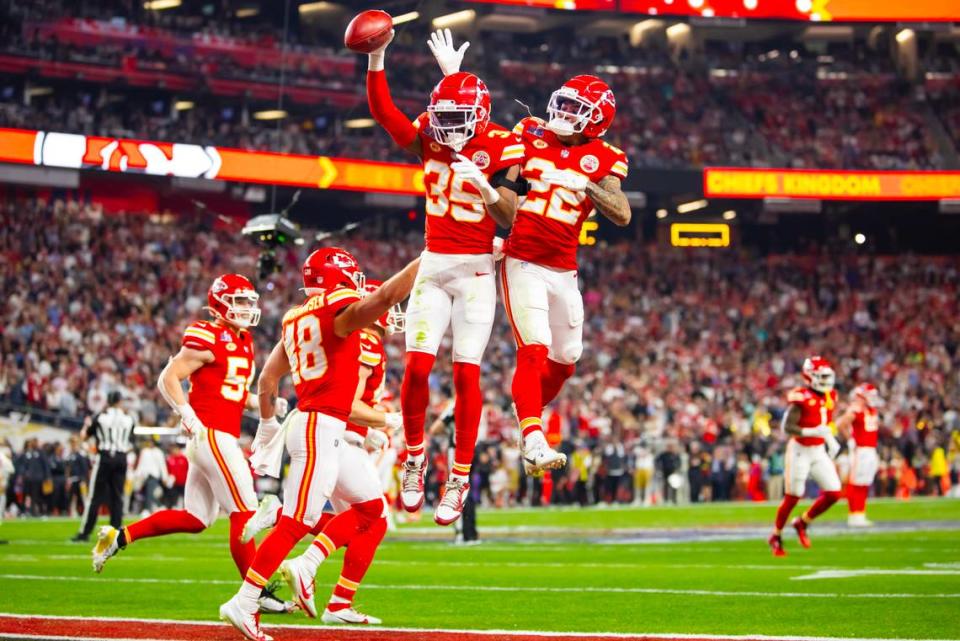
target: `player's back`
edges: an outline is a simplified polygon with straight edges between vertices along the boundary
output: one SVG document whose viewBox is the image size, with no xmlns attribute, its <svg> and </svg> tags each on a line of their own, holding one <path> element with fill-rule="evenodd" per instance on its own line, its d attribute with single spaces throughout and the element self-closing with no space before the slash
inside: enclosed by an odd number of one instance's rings
<svg viewBox="0 0 960 641">
<path fill-rule="evenodd" d="M 413 122 L 421 138 L 426 204 L 426 250 L 446 254 L 487 254 L 492 252 L 492 244 L 497 224 L 488 214 L 479 192 L 473 185 L 454 174 L 450 165 L 458 160 L 456 151 L 435 141 L 429 132 L 429 116 L 424 113 Z M 508 130 L 491 122 L 482 133 L 475 135 L 459 153 L 469 159 L 481 169 L 488 178 L 504 169 L 522 161 L 524 149 L 517 136 Z"/>
<path fill-rule="evenodd" d="M 879 425 L 878 409 L 868 407 L 863 410 L 856 412 L 852 424 L 852 436 L 857 446 L 864 447 L 876 447 L 878 443 Z"/>
<path fill-rule="evenodd" d="M 525 157 L 521 176 L 529 182 L 530 190 L 518 207 L 517 216 L 504 248 L 507 256 L 565 270 L 575 270 L 577 266 L 576 257 L 582 224 L 594 211 L 594 205 L 584 192 L 573 192 L 567 189 L 546 183 L 540 179 L 543 172 L 557 169 L 574 171 L 585 176 L 594 183 L 609 175 L 624 179 L 627 174 L 627 158 L 621 150 L 598 139 L 591 139 L 583 145 L 564 145 L 546 126 L 542 118 L 528 117 L 519 122 L 512 132 L 520 136 L 525 146 Z"/>
<path fill-rule="evenodd" d="M 310 297 L 302 304 L 287 311 L 282 322 L 282 338 L 285 352 L 290 362 L 291 373 L 298 400 L 297 409 L 307 412 L 320 412 L 345 421 L 348 417 L 359 378 L 357 363 L 360 351 L 359 332 L 352 332 L 346 337 L 337 336 L 334 328 L 336 313 L 361 298 L 356 290 L 345 287 L 338 287 L 326 292 Z"/>
<path fill-rule="evenodd" d="M 372 407 L 379 403 L 383 394 L 385 378 L 386 355 L 383 343 L 379 335 L 372 331 L 365 329 L 360 331 L 360 348 L 359 365 L 368 367 L 372 370 L 366 381 L 360 400 L 365 404 Z M 347 429 L 364 436 L 369 428 L 352 423 L 348 423 Z"/>
<path fill-rule="evenodd" d="M 800 428 L 808 428 L 832 424 L 834 410 L 836 406 L 837 392 L 832 390 L 825 394 L 820 394 L 807 387 L 796 387 L 788 392 L 787 399 L 789 404 L 799 406 L 801 414 L 798 424 Z M 820 437 L 801 437 L 795 437 L 799 443 L 806 446 L 820 445 L 824 443 L 824 439 Z"/>
<path fill-rule="evenodd" d="M 210 351 L 214 356 L 214 360 L 203 365 L 191 374 L 189 400 L 198 417 L 207 427 L 228 433 L 239 437 L 241 420 L 248 393 L 248 386 L 255 374 L 254 346 L 251 332 L 244 330 L 236 330 L 226 325 L 208 321 L 197 321 L 187 327 L 181 341 L 182 346 L 199 351 Z"/>
</svg>

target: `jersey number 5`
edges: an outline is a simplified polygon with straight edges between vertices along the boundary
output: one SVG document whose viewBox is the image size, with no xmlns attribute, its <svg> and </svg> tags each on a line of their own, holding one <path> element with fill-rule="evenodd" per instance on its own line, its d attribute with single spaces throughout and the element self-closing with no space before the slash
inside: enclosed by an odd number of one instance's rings
<svg viewBox="0 0 960 641">
<path fill-rule="evenodd" d="M 253 373 L 251 366 L 250 360 L 244 357 L 228 357 L 227 362 L 227 370 L 221 390 L 222 396 L 229 401 L 238 402 L 243 401 L 246 390 Z"/>
<path fill-rule="evenodd" d="M 313 380 L 322 377 L 327 370 L 327 362 L 325 353 L 322 346 L 321 332 L 319 319 L 315 315 L 307 314 L 296 319 L 285 325 L 283 329 L 284 348 L 289 360 L 292 378 L 295 385 L 303 381 Z"/>
</svg>

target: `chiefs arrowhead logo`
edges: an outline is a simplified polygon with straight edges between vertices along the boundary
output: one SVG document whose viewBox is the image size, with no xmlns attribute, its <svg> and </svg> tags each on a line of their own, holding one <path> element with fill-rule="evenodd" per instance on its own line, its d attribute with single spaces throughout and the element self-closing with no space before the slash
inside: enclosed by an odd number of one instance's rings
<svg viewBox="0 0 960 641">
<path fill-rule="evenodd" d="M 588 173 L 592 173 L 596 171 L 599 167 L 599 160 L 596 156 L 592 155 L 585 155 L 580 161 L 580 167 L 584 172 Z"/>
<path fill-rule="evenodd" d="M 486 169 L 490 164 L 490 156 L 486 151 L 480 150 L 474 153 L 471 159 L 474 164 L 481 169 Z"/>
</svg>

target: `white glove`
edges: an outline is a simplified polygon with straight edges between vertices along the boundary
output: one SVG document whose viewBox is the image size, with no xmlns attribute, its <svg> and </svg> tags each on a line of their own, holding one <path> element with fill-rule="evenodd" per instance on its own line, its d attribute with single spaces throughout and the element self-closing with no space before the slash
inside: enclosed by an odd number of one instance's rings
<svg viewBox="0 0 960 641">
<path fill-rule="evenodd" d="M 465 52 L 470 43 L 466 41 L 461 45 L 459 49 L 454 48 L 452 36 L 450 29 L 438 29 L 431 34 L 427 44 L 436 59 L 441 70 L 444 76 L 448 76 L 455 73 L 459 72 Z"/>
<path fill-rule="evenodd" d="M 391 434 L 398 434 L 403 428 L 403 420 L 401 412 L 387 412 L 385 415 L 385 430 Z"/>
<path fill-rule="evenodd" d="M 282 428 L 276 417 L 271 417 L 267 419 L 261 418 L 256 435 L 251 446 L 251 452 L 254 453 L 261 449 L 271 442 L 277 433 Z"/>
<path fill-rule="evenodd" d="M 493 240 L 493 256 L 496 263 L 500 261 L 505 257 L 504 250 L 504 239 L 500 237 L 495 236 Z"/>
<path fill-rule="evenodd" d="M 282 397 L 278 397 L 275 402 L 275 416 L 280 419 L 283 419 L 289 411 L 289 403 L 287 399 Z"/>
<path fill-rule="evenodd" d="M 368 54 L 368 67 L 369 71 L 383 71 L 384 67 L 384 53 L 386 49 L 392 41 L 395 35 L 395 31 L 391 30 L 389 39 L 379 48 Z"/>
<path fill-rule="evenodd" d="M 836 438 L 831 434 L 824 436 L 825 442 L 826 447 L 828 455 L 831 459 L 835 459 L 839 453 L 841 448 L 840 444 Z"/>
<path fill-rule="evenodd" d="M 369 452 L 378 452 L 386 446 L 388 442 L 388 437 L 384 432 L 373 428 L 369 428 L 363 443 L 364 449 Z"/>
<path fill-rule="evenodd" d="M 571 170 L 555 170 L 547 170 L 542 172 L 540 180 L 552 185 L 560 186 L 574 192 L 581 192 L 586 190 L 589 179 L 584 175 Z"/>
<path fill-rule="evenodd" d="M 198 417 L 192 407 L 187 403 L 176 407 L 176 411 L 180 414 L 181 420 L 181 427 L 186 435 L 192 437 L 197 436 L 206 430 L 206 427 Z"/>
<path fill-rule="evenodd" d="M 455 155 L 458 160 L 450 165 L 454 174 L 474 185 L 480 191 L 481 197 L 486 205 L 491 205 L 497 202 L 501 198 L 496 189 L 490 184 L 483 172 L 476 164 L 466 157 L 459 153 Z"/>
<path fill-rule="evenodd" d="M 803 428 L 801 430 L 801 436 L 809 438 L 825 438 L 833 436 L 832 432 L 828 426 L 824 425 L 817 426 L 819 427 Z"/>
</svg>

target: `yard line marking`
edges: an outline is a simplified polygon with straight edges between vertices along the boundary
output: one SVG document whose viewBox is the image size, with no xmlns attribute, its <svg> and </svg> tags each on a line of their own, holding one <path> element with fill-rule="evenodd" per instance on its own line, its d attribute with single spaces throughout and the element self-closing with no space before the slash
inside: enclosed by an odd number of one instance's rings
<svg viewBox="0 0 960 641">
<path fill-rule="evenodd" d="M 504 637 L 563 638 L 623 639 L 654 639 L 668 641 L 695 640 L 716 641 L 895 641 L 892 639 L 876 639 L 800 636 L 728 635 L 699 634 L 576 632 L 565 631 L 483 630 L 427 628 L 379 627 L 360 630 L 348 627 L 293 624 L 268 625 L 263 626 L 269 630 L 295 630 L 303 633 L 309 631 L 319 635 L 330 634 L 332 639 L 343 635 L 350 639 L 381 633 L 411 635 L 422 640 L 424 633 L 430 633 L 429 639 L 466 635 L 482 639 L 496 639 Z M 0 626 L 13 624 L 20 625 L 34 621 L 50 624 L 69 623 L 73 626 L 103 624 L 132 624 L 182 626 L 197 631 L 189 638 L 202 639 L 200 635 L 204 630 L 219 633 L 228 631 L 235 636 L 230 628 L 222 624 L 203 621 L 161 619 L 31 615 L 0 613 Z M 78 639 L 76 634 L 68 636 L 38 636 L 33 638 L 56 639 Z M 20 633 L 0 633 L 20 638 L 28 636 Z M 898 639 L 896 641 L 922 641 L 918 639 Z M 139 641 L 144 641 L 148 637 L 141 637 Z M 99 639 L 104 637 L 90 637 Z"/>
<path fill-rule="evenodd" d="M 665 594 L 685 596 L 712 596 L 787 598 L 844 599 L 888 599 L 931 598 L 960 599 L 960 593 L 813 593 L 791 592 L 735 591 L 721 591 L 669 588 L 573 586 L 569 587 L 449 585 L 445 584 L 425 585 L 396 584 L 392 585 L 370 584 L 364 583 L 362 587 L 368 590 L 466 591 L 505 592 L 572 593 L 647 594 Z M 172 584 L 239 585 L 239 580 L 207 579 L 165 579 L 145 577 L 125 577 L 102 579 L 95 577 L 80 577 L 15 574 L 0 574 L 0 579 L 85 582 L 100 581 L 117 583 Z"/>
<path fill-rule="evenodd" d="M 804 580 L 837 579 L 867 576 L 960 576 L 960 569 L 916 569 L 908 568 L 904 569 L 851 569 L 847 570 L 837 569 L 829 569 L 821 570 L 812 574 L 790 577 L 793 580 L 799 581 Z"/>
</svg>

